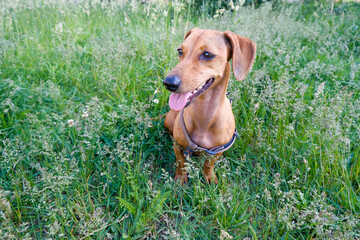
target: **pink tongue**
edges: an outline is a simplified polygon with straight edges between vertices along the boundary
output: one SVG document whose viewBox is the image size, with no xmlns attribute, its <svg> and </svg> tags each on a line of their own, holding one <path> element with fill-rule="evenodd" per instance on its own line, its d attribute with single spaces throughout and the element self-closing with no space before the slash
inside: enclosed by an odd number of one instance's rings
<svg viewBox="0 0 360 240">
<path fill-rule="evenodd" d="M 189 92 L 187 93 L 180 94 L 174 93 L 173 92 L 170 96 L 169 101 L 169 105 L 172 110 L 179 111 L 185 107 L 188 97 L 192 94 Z"/>
</svg>

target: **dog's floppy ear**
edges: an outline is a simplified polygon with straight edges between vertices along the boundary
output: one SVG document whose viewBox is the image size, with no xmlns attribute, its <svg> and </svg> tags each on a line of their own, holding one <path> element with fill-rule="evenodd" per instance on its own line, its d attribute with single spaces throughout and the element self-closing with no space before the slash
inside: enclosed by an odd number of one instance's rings
<svg viewBox="0 0 360 240">
<path fill-rule="evenodd" d="M 230 45 L 229 61 L 232 57 L 233 72 L 235 77 L 238 81 L 242 81 L 251 68 L 255 57 L 256 49 L 256 44 L 249 39 L 238 35 L 230 31 L 226 31 L 224 34 L 227 41 Z"/>
<path fill-rule="evenodd" d="M 185 35 L 184 40 L 193 32 L 191 31 L 195 31 L 199 29 L 196 27 L 188 31 Z"/>
</svg>

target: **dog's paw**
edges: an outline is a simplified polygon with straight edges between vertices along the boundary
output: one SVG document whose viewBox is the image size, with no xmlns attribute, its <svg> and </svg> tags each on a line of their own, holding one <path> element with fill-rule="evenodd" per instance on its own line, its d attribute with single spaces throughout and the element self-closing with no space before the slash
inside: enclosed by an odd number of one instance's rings
<svg viewBox="0 0 360 240">
<path fill-rule="evenodd" d="M 209 174 L 211 175 L 206 176 L 208 175 L 205 175 L 205 179 L 208 184 L 213 184 L 211 183 L 218 184 L 218 179 L 215 174 Z"/>
<path fill-rule="evenodd" d="M 180 181 L 181 185 L 182 184 L 186 183 L 187 185 L 188 181 L 187 174 L 186 173 L 184 174 L 175 174 L 175 176 L 174 180 L 176 181 Z"/>
</svg>

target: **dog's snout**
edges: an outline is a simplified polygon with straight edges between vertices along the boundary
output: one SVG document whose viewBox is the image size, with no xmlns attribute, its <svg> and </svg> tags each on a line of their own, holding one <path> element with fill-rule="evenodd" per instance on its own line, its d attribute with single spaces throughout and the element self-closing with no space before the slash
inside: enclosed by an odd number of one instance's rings
<svg viewBox="0 0 360 240">
<path fill-rule="evenodd" d="M 163 84 L 165 85 L 166 89 L 172 92 L 174 92 L 180 87 L 181 83 L 181 81 L 179 77 L 175 76 L 168 76 L 164 79 Z"/>
</svg>

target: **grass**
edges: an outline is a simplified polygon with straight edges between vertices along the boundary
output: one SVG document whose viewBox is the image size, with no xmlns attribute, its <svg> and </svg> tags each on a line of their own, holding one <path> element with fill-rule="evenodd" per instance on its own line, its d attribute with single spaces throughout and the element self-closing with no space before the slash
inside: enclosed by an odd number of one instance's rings
<svg viewBox="0 0 360 240">
<path fill-rule="evenodd" d="M 218 11 L 216 18 L 193 10 L 191 4 L 178 1 L 151 4 L 86 1 L 75 3 L 48 1 L 6 1 L 0 9 L 0 238 L 5 239 L 219 239 L 360 239 L 360 100 L 360 6 L 354 3 L 338 3 L 331 12 L 331 3 L 276 5 L 263 4 L 261 8 L 243 7 L 236 10 Z M 217 185 L 205 185 L 201 172 L 201 162 L 193 161 L 188 165 L 190 183 L 182 186 L 173 181 L 175 162 L 171 140 L 157 116 L 168 112 L 168 93 L 162 85 L 162 79 L 177 62 L 176 49 L 186 31 L 195 26 L 220 30 L 231 30 L 257 42 L 257 57 L 251 72 L 242 83 L 231 79 L 229 89 L 240 138 L 216 165 Z"/>
</svg>

